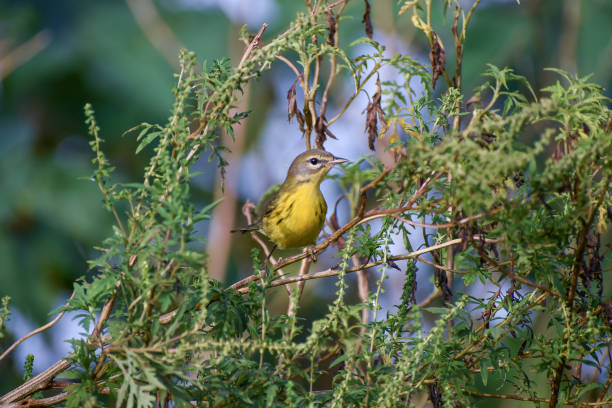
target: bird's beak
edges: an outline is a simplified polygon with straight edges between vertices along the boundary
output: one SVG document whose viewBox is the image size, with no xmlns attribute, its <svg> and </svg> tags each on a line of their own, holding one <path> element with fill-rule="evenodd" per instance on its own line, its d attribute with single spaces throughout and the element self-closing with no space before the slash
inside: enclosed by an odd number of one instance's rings
<svg viewBox="0 0 612 408">
<path fill-rule="evenodd" d="M 343 158 L 335 157 L 333 157 L 335 158 L 327 163 L 331 166 L 332 166 L 340 164 L 347 162 L 348 162 L 348 160 Z"/>
</svg>

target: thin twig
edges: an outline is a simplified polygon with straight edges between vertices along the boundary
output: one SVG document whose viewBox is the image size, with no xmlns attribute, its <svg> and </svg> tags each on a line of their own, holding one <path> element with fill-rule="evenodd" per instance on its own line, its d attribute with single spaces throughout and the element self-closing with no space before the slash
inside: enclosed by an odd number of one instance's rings
<svg viewBox="0 0 612 408">
<path fill-rule="evenodd" d="M 238 65 L 238 68 L 241 68 L 244 63 L 249 57 L 253 49 L 258 46 L 258 45 L 261 40 L 263 33 L 268 26 L 268 24 L 264 23 L 258 32 L 249 44 L 246 49 Z"/>
<path fill-rule="evenodd" d="M 289 60 L 283 56 L 281 55 L 277 55 L 276 58 L 281 61 L 285 63 L 289 68 L 293 70 L 297 77 L 303 90 L 305 90 L 306 86 L 303 80 L 303 74 L 299 72 L 299 71 L 295 65 Z"/>
<path fill-rule="evenodd" d="M 68 360 L 69 356 L 65 359 L 60 360 L 38 375 L 32 378 L 20 386 L 12 390 L 0 398 L 0 406 L 4 406 L 8 404 L 19 400 L 42 389 L 46 389 L 55 376 L 69 368 L 72 364 L 72 361 Z M 109 317 L 115 302 L 118 291 L 118 286 L 121 284 L 119 280 L 113 294 L 110 299 L 103 308 L 94 329 L 88 339 L 88 343 L 92 344 L 95 341 L 102 342 L 100 336 L 103 323 Z"/>
<path fill-rule="evenodd" d="M 441 291 L 438 287 L 434 287 L 434 290 L 429 294 L 427 298 L 426 298 L 418 304 L 419 308 L 423 308 L 427 306 L 441 295 Z"/>
<path fill-rule="evenodd" d="M 342 3 L 346 3 L 342 6 L 344 7 L 346 4 L 347 0 L 337 0 L 337 1 L 327 6 L 328 8 L 332 8 Z"/>
<path fill-rule="evenodd" d="M 152 0 L 126 0 L 126 3 L 138 25 L 149 41 L 159 52 L 171 66 L 178 68 L 176 58 L 179 51 L 183 46 L 178 38 L 171 29 L 158 12 Z"/>
<path fill-rule="evenodd" d="M 51 36 L 49 30 L 45 29 L 40 31 L 27 41 L 7 53 L 0 58 L 0 80 L 2 80 L 12 73 L 13 71 L 27 62 L 32 58 L 38 54 L 50 44 L 51 40 Z"/>
<path fill-rule="evenodd" d="M 0 361 L 2 360 L 9 354 L 18 346 L 26 340 L 33 336 L 46 330 L 52 327 L 62 318 L 66 311 L 64 310 L 57 315 L 53 320 L 42 326 L 34 330 L 22 337 L 16 341 L 0 355 Z M 66 302 L 64 306 L 67 307 L 69 303 L 75 296 L 75 292 L 73 290 L 72 294 Z"/>
<path fill-rule="evenodd" d="M 335 268 L 330 268 L 323 271 L 302 276 L 289 277 L 277 279 L 271 282 L 267 287 L 273 287 L 301 281 L 321 278 L 335 276 L 339 274 L 342 270 Z M 461 243 L 463 239 L 456 239 L 448 241 L 412 252 L 407 254 L 391 256 L 387 257 L 387 261 L 393 261 L 411 259 L 419 255 L 443 248 Z M 382 264 L 383 260 L 378 260 L 346 269 L 346 273 L 356 272 L 360 270 L 368 269 Z M 244 293 L 248 291 L 248 287 L 243 287 L 249 283 L 244 283 L 243 280 L 233 285 L 235 289 L 239 289 L 239 292 Z M 485 239 L 489 242 L 500 242 L 500 239 Z"/>
<path fill-rule="evenodd" d="M 518 395 L 508 394 L 503 394 L 485 393 L 464 389 L 462 390 L 466 393 L 476 397 L 487 398 L 493 398 L 511 400 L 527 401 L 536 402 L 548 403 L 551 401 L 549 399 L 538 397 L 530 397 Z M 606 405 L 610 403 L 610 401 L 600 402 L 586 402 L 572 401 L 568 400 L 559 405 L 565 405 L 583 407 L 598 407 Z"/>
<path fill-rule="evenodd" d="M 311 264 L 311 257 L 307 257 L 302 260 L 302 261 L 299 273 L 298 277 L 299 276 L 302 276 L 307 275 Z M 297 281 L 298 295 L 298 301 L 301 296 L 305 282 L 306 281 L 299 281 L 298 283 Z"/>
<path fill-rule="evenodd" d="M 348 100 L 344 106 L 337 115 L 328 121 L 327 122 L 328 127 L 335 122 L 341 117 L 343 116 L 346 111 L 350 106 L 354 100 L 361 92 L 367 82 L 373 77 L 375 73 L 377 73 L 381 65 L 382 64 L 378 63 L 372 68 L 372 70 L 359 85 L 358 87 Z"/>
<path fill-rule="evenodd" d="M 483 398 L 488 398 L 507 399 L 523 401 L 542 402 L 549 402 L 549 400 L 544 398 L 534 397 L 528 397 L 517 395 L 505 394 L 501 394 L 485 393 L 474 391 L 464 389 L 463 392 L 470 395 Z"/>
<path fill-rule="evenodd" d="M 275 267 L 278 261 L 271 255 L 271 251 L 261 237 L 255 231 L 251 231 L 250 235 L 253 240 L 257 242 L 264 252 L 267 260 Z M 245 216 L 247 220 L 248 225 L 254 224 L 253 215 L 254 204 L 248 201 L 243 205 L 242 211 Z M 289 296 L 291 296 L 291 286 L 286 284 L 286 289 Z M 277 271 L 280 276 L 284 278 L 284 273 L 282 269 L 278 269 Z M 255 278 L 247 283 L 249 283 L 255 280 L 260 277 L 259 273 L 258 275 L 251 275 Z M 234 285 L 229 286 L 229 289 L 234 289 Z"/>
<path fill-rule="evenodd" d="M 415 209 L 412 207 L 416 201 L 424 195 L 428 187 L 442 175 L 441 172 L 431 178 L 427 179 L 415 193 L 405 206 L 391 209 L 377 209 L 366 212 L 364 215 L 366 217 L 385 214 L 390 215 L 404 212 Z M 339 229 L 335 231 L 324 241 L 317 245 L 312 249 L 312 253 L 316 255 L 317 254 L 325 249 L 332 243 L 349 230 L 362 222 L 362 218 L 360 216 L 356 216 Z M 299 254 L 280 260 L 277 265 L 277 268 L 296 262 L 302 259 L 307 255 L 303 254 Z M 373 188 L 378 183 L 382 181 L 385 177 L 376 177 L 378 178 L 364 187 L 362 187 L 361 191 L 365 191 L 365 189 Z"/>
</svg>

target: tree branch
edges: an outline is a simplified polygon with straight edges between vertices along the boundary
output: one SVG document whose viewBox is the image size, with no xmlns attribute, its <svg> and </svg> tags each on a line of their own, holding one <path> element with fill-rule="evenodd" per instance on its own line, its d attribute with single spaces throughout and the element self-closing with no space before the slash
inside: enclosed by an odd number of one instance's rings
<svg viewBox="0 0 612 408">
<path fill-rule="evenodd" d="M 53 320 L 42 326 L 32 331 L 16 341 L 0 355 L 0 361 L 6 357 L 9 354 L 18 346 L 26 340 L 33 336 L 46 330 L 52 327 L 62 318 L 65 313 L 65 311 L 60 312 Z M 76 292 L 73 292 L 67 301 L 64 306 L 68 306 L 69 302 L 74 298 Z"/>
</svg>

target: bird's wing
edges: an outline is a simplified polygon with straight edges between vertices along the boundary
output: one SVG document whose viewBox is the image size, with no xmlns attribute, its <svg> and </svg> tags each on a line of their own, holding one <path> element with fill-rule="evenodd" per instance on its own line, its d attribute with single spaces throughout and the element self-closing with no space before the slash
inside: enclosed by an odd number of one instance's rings
<svg viewBox="0 0 612 408">
<path fill-rule="evenodd" d="M 231 230 L 231 232 L 245 232 L 261 230 L 262 226 L 262 221 L 263 217 L 269 214 L 273 208 L 277 205 L 276 202 L 278 199 L 278 193 L 282 184 L 277 184 L 268 189 L 264 194 L 258 203 L 255 210 L 256 221 L 249 225 Z"/>
<path fill-rule="evenodd" d="M 279 194 L 278 193 L 280 189 L 282 184 L 276 184 L 271 187 L 265 192 L 260 200 L 257 205 L 256 210 L 257 214 L 261 214 L 260 219 L 269 214 L 270 209 L 274 208 L 278 199 Z"/>
</svg>

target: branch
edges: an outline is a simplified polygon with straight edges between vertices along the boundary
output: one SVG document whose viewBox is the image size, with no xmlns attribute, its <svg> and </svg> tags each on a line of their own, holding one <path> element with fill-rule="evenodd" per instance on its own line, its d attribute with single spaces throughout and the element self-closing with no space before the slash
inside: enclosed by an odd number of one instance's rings
<svg viewBox="0 0 612 408">
<path fill-rule="evenodd" d="M 69 368 L 73 362 L 63 359 L 54 364 L 46 370 L 25 383 L 9 392 L 0 398 L 0 406 L 12 406 L 8 404 L 14 402 L 24 397 L 46 388 L 55 376 Z"/>
<path fill-rule="evenodd" d="M 172 30 L 159 14 L 152 0 L 125 0 L 135 20 L 151 44 L 155 47 L 171 66 L 178 68 L 176 61 L 178 52 L 183 46 Z"/>
<path fill-rule="evenodd" d="M 343 115 L 352 103 L 357 96 L 358 96 L 365 85 L 373 76 L 373 75 L 379 71 L 377 70 L 381 67 L 381 63 L 377 63 L 372 69 L 372 70 L 358 87 L 338 114 L 328 121 L 327 122 L 327 126 L 331 126 L 335 122 Z"/>
<path fill-rule="evenodd" d="M 480 256 L 491 265 L 495 266 L 495 269 L 509 278 L 520 282 L 532 287 L 539 289 L 556 297 L 562 299 L 563 295 L 556 291 L 534 282 L 532 282 L 518 275 L 516 275 L 509 271 L 506 271 L 501 267 L 502 265 L 498 263 L 487 255 L 485 251 L 470 237 L 470 241 L 473 248 L 475 248 Z"/>
<path fill-rule="evenodd" d="M 9 52 L 0 58 L 0 81 L 7 77 L 9 75 L 16 69 L 26 63 L 48 46 L 51 41 L 51 36 L 48 29 L 47 31 L 46 29 L 39 32 L 30 39 Z"/>
<path fill-rule="evenodd" d="M 463 392 L 473 396 L 484 398 L 490 398 L 507 399 L 523 401 L 542 402 L 549 402 L 549 400 L 544 398 L 534 397 L 524 397 L 519 395 L 503 394 L 483 393 L 464 389 Z"/>
<path fill-rule="evenodd" d="M 264 252 L 266 258 L 272 265 L 274 267 L 278 264 L 277 260 L 273 257 L 270 250 L 266 244 L 255 231 L 251 231 L 250 234 L 253 239 L 258 243 Z M 254 207 L 254 204 L 247 200 L 243 206 L 242 211 L 245 216 L 249 225 L 253 224 L 253 215 L 252 211 Z M 235 289 L 237 284 L 244 282 L 244 284 L 248 284 L 260 278 L 261 270 L 260 272 L 231 285 L 228 289 Z M 280 276 L 284 277 L 284 272 L 280 268 L 276 270 Z M 291 296 L 291 288 L 288 284 L 286 288 L 288 295 Z"/>
<path fill-rule="evenodd" d="M 574 301 L 578 284 L 578 276 L 582 270 L 584 253 L 587 245 L 587 236 L 595 218 L 597 210 L 601 205 L 607 194 L 607 190 L 605 188 L 598 201 L 589 210 L 589 214 L 586 220 L 582 221 L 582 227 L 578 233 L 576 241 L 576 246 L 575 255 L 570 278 L 570 285 L 566 301 L 566 306 L 569 311 L 569 321 L 572 321 L 574 310 Z M 562 378 L 568 356 L 562 355 L 560 361 L 553 374 L 551 392 L 551 397 L 549 405 L 550 408 L 555 408 L 557 403 Z M 571 342 L 570 334 L 564 334 L 563 343 L 567 343 Z"/>
<path fill-rule="evenodd" d="M 73 362 L 68 360 L 73 356 L 68 355 L 67 357 L 55 363 L 50 367 L 38 375 L 29 380 L 23 384 L 4 395 L 0 399 L 0 406 L 4 406 L 21 399 L 36 392 L 47 388 L 55 376 L 69 368 Z M 108 302 L 104 306 L 94 329 L 88 339 L 88 343 L 92 344 L 95 338 L 101 342 L 100 336 L 103 323 L 110 315 L 118 292 L 120 281 L 118 281 L 113 294 Z"/>
<path fill-rule="evenodd" d="M 476 397 L 487 398 L 493 398 L 510 400 L 527 401 L 547 403 L 551 403 L 549 399 L 537 397 L 526 397 L 518 395 L 508 394 L 503 394 L 485 393 L 463 389 L 463 392 Z M 573 401 L 567 400 L 560 405 L 565 405 L 581 407 L 598 407 L 606 405 L 610 403 L 610 401 L 586 402 Z"/>
<path fill-rule="evenodd" d="M 323 271 L 315 273 L 299 276 L 282 278 L 274 280 L 267 286 L 268 288 L 302 281 L 327 277 L 336 276 L 342 271 L 334 267 Z M 458 238 L 452 240 L 406 254 L 387 257 L 387 261 L 391 261 L 411 259 L 428 252 L 454 245 L 460 244 L 463 240 Z M 345 273 L 349 273 L 356 272 L 360 270 L 368 269 L 382 264 L 383 260 L 379 260 L 346 269 Z M 241 293 L 245 293 L 248 291 L 248 287 L 244 287 L 241 281 L 233 285 L 231 285 Z M 494 243 L 502 241 L 499 239 L 485 239 L 488 242 Z"/>
<path fill-rule="evenodd" d="M 426 191 L 429 186 L 443 174 L 441 172 L 432 178 L 427 179 L 417 191 L 413 195 L 413 196 L 405 206 L 391 209 L 377 209 L 366 212 L 363 218 L 358 215 L 352 219 L 339 229 L 335 231 L 325 240 L 313 248 L 311 253 L 315 255 L 327 248 L 330 244 L 334 242 L 350 229 L 363 222 L 367 217 L 382 215 L 388 215 L 400 213 L 415 209 L 413 205 Z M 307 256 L 306 254 L 299 254 L 280 260 L 277 265 L 277 268 L 296 262 Z M 380 176 L 367 185 L 361 188 L 360 192 L 363 194 L 363 191 L 374 187 L 385 178 Z M 386 170 L 382 172 L 387 174 L 390 170 Z"/>
<path fill-rule="evenodd" d="M 65 313 L 65 311 L 60 312 L 53 320 L 46 324 L 32 331 L 15 342 L 7 349 L 5 351 L 0 357 L 0 361 L 6 357 L 9 354 L 18 346 L 26 340 L 33 336 L 46 330 L 52 327 L 62 318 Z M 72 294 L 68 299 L 64 306 L 68 306 L 69 302 L 74 298 L 75 294 L 74 290 Z"/>
<path fill-rule="evenodd" d="M 249 44 L 246 49 L 237 68 L 238 71 L 248 59 L 254 49 L 261 45 L 261 37 L 268 25 L 264 23 L 253 39 Z M 202 132 L 207 128 L 208 120 L 206 119 L 208 111 L 214 98 L 218 91 L 214 91 L 211 95 L 206 104 L 201 115 L 200 125 L 190 134 L 189 139 L 194 139 Z M 192 149 L 187 156 L 188 160 L 199 150 L 200 144 L 196 144 Z M 213 107 L 213 114 L 215 111 Z"/>
<path fill-rule="evenodd" d="M 392 217 L 397 219 L 402 222 L 416 227 L 436 229 L 441 228 L 447 228 L 462 225 L 476 219 L 483 218 L 481 217 L 492 215 L 499 212 L 501 209 L 496 209 L 491 211 L 486 214 L 482 213 L 470 216 L 454 222 L 441 224 L 429 224 L 416 222 L 397 215 L 392 215 Z"/>
<path fill-rule="evenodd" d="M 8 404 L 3 405 L 3 408 L 16 407 L 22 408 L 27 407 L 40 407 L 51 406 L 57 404 L 66 400 L 70 392 L 62 392 L 62 393 L 49 397 L 38 399 L 30 399 L 23 401 L 15 402 Z"/>
<path fill-rule="evenodd" d="M 249 44 L 246 49 L 242 57 L 238 66 L 238 68 L 241 68 L 245 61 L 250 57 L 251 53 L 254 48 L 259 47 L 262 35 L 268 26 L 268 24 L 264 23 L 258 32 Z"/>
<path fill-rule="evenodd" d="M 289 60 L 283 56 L 281 55 L 277 55 L 276 58 L 285 63 L 289 68 L 293 70 L 297 77 L 303 90 L 305 90 L 306 86 L 303 79 L 303 74 L 299 72 L 299 71 L 295 65 Z"/>
</svg>

